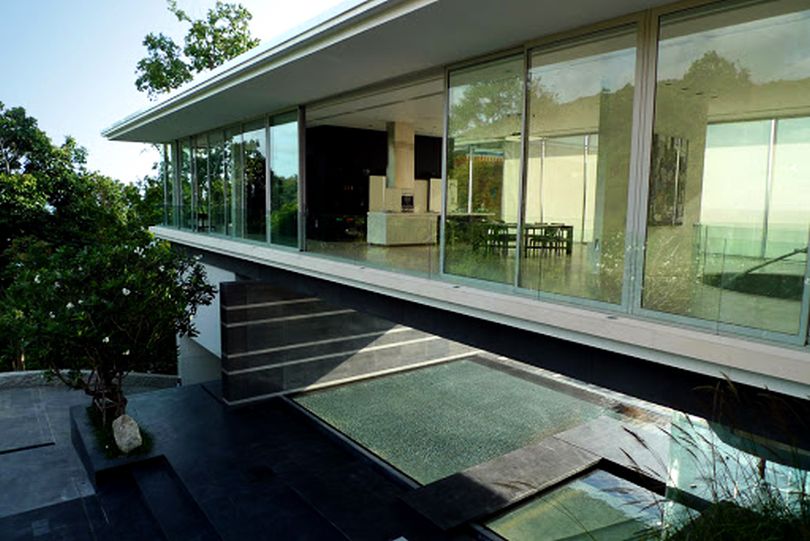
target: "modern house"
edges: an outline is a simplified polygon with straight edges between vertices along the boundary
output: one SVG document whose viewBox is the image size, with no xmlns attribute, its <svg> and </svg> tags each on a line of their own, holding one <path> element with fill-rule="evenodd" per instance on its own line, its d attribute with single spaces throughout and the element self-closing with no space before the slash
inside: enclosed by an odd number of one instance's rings
<svg viewBox="0 0 810 541">
<path fill-rule="evenodd" d="M 223 399 L 236 405 L 283 394 L 444 361 L 478 348 L 686 411 L 705 413 L 693 389 L 729 377 L 746 390 L 767 388 L 787 397 L 806 398 L 810 393 L 808 317 L 810 310 L 810 3 L 806 0 L 737 1 L 579 0 L 565 3 L 531 0 L 366 0 L 349 2 L 299 30 L 238 57 L 149 108 L 125 118 L 103 132 L 110 140 L 161 143 L 164 149 L 165 222 L 152 230 L 157 236 L 203 257 L 213 281 L 224 283 L 217 306 L 199 315 L 200 345 L 222 359 Z M 426 332 L 452 340 L 434 351 L 421 346 Z M 420 345 L 388 363 L 375 351 Z M 301 374 L 304 360 L 331 359 Z"/>
</svg>

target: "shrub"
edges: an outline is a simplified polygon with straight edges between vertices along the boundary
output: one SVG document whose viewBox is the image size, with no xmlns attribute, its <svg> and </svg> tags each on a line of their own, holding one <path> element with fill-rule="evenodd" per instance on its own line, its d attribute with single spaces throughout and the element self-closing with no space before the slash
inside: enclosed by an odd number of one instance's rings
<svg viewBox="0 0 810 541">
<path fill-rule="evenodd" d="M 2 300 L 3 325 L 16 339 L 15 344 L 24 359 L 26 368 L 41 368 L 71 387 L 85 391 L 105 417 L 109 410 L 117 416 L 125 413 L 126 401 L 122 391 L 122 380 L 130 371 L 159 372 L 173 370 L 176 364 L 175 335 L 196 335 L 192 319 L 199 305 L 210 304 L 215 289 L 206 282 L 204 269 L 195 260 L 172 250 L 168 243 L 153 240 L 149 234 L 142 233 L 124 242 L 102 242 L 77 248 L 62 246 L 54 249 L 49 245 L 38 241 L 17 243 L 13 249 L 14 259 L 11 265 L 13 276 Z"/>
</svg>

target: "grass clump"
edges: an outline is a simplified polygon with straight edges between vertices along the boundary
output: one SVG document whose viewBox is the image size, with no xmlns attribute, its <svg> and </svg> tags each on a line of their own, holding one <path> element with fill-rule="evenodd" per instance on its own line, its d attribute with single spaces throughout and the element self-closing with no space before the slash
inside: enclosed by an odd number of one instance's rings
<svg viewBox="0 0 810 541">
<path fill-rule="evenodd" d="M 719 502 L 711 506 L 702 513 L 663 537 L 668 541 L 696 541 L 700 540 L 723 541 L 781 541 L 785 540 L 798 541 L 810 539 L 810 523 L 806 514 L 802 515 L 790 512 L 783 506 L 769 506 L 757 510 L 743 507 L 730 502 Z"/>
</svg>

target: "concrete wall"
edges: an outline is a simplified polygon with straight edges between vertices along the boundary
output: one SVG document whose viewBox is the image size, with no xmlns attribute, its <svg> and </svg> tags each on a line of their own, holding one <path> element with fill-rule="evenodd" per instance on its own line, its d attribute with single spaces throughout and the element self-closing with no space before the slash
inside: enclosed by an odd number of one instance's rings
<svg viewBox="0 0 810 541">
<path fill-rule="evenodd" d="M 194 339 L 186 337 L 178 337 L 178 375 L 182 385 L 190 385 L 218 380 L 220 379 L 221 369 L 221 362 L 219 356 L 215 355 L 202 346 Z"/>
</svg>

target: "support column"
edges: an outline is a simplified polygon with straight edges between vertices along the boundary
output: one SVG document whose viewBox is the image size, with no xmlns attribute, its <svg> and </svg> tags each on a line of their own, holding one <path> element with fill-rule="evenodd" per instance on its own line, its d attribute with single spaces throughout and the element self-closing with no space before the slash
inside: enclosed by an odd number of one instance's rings
<svg viewBox="0 0 810 541">
<path fill-rule="evenodd" d="M 402 122 L 388 122 L 387 126 L 388 142 L 388 162 L 386 174 L 387 182 L 387 187 L 405 189 L 413 192 L 414 188 L 415 166 L 415 157 L 414 153 L 415 141 L 415 132 L 413 124 Z"/>
</svg>

